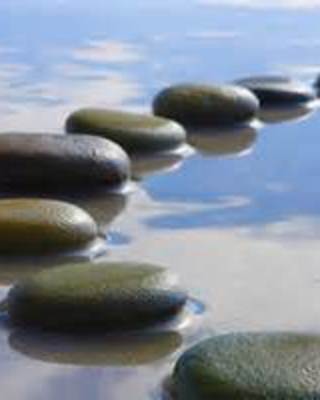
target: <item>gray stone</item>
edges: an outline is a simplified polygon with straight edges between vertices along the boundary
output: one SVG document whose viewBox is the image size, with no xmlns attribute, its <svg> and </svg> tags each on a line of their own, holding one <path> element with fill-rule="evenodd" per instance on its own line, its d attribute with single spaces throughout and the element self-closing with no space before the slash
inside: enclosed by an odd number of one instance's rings
<svg viewBox="0 0 320 400">
<path fill-rule="evenodd" d="M 0 135 L 0 183 L 15 188 L 19 187 L 27 188 L 41 186 L 42 190 L 54 186 L 81 186 L 85 187 L 97 185 L 103 185 L 107 187 L 118 186 L 126 181 L 130 172 L 130 165 L 127 155 L 117 144 L 102 138 L 85 135 L 72 135 L 17 133 L 5 133 Z"/>
<path fill-rule="evenodd" d="M 244 87 L 252 91 L 259 98 L 261 105 L 269 104 L 290 103 L 303 103 L 311 101 L 315 99 L 315 95 L 313 89 L 303 83 L 287 77 L 277 76 L 258 76 L 239 80 L 238 79 L 235 83 Z"/>
</svg>

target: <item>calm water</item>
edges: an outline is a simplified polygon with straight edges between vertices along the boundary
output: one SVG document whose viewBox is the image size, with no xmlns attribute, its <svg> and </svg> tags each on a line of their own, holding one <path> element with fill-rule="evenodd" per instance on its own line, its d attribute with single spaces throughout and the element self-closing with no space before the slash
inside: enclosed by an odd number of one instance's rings
<svg viewBox="0 0 320 400">
<path fill-rule="evenodd" d="M 63 338 L 49 335 L 41 336 L 10 329 L 4 321 L 0 330 L 0 384 L 2 396 L 11 400 L 101 399 L 123 400 L 129 397 L 144 400 L 158 398 L 161 381 L 170 371 L 179 353 L 194 342 L 213 332 L 264 330 L 320 331 L 320 200 L 319 177 L 320 113 L 297 109 L 266 113 L 261 118 L 271 123 L 236 132 L 223 132 L 210 137 L 190 134 L 190 141 L 197 150 L 183 161 L 178 157 L 136 160 L 133 174 L 141 179 L 130 195 L 75 200 L 90 209 L 104 227 L 110 223 L 108 259 L 149 261 L 166 265 L 176 271 L 192 297 L 204 303 L 206 310 L 202 315 L 197 304 L 191 304 L 187 315 L 172 326 L 133 337 Z M 224 0 L 130 0 L 105 1 L 101 0 L 0 0 L 0 98 L 1 130 L 62 132 L 65 117 L 76 108 L 95 105 L 147 111 L 154 94 L 167 84 L 185 81 L 224 82 L 254 74 L 286 73 L 310 83 L 320 70 L 319 57 L 320 38 L 319 33 L 320 2 L 316 0 Z M 42 266 L 29 261 L 27 271 L 13 262 L 0 268 L 3 295 L 15 279 Z"/>
</svg>

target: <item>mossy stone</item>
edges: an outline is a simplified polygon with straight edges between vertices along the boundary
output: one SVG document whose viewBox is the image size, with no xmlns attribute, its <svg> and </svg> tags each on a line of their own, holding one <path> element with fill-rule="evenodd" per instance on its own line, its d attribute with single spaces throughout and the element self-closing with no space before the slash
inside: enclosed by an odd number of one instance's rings
<svg viewBox="0 0 320 400">
<path fill-rule="evenodd" d="M 224 85 L 220 86 L 208 85 L 185 84 L 170 87 L 160 92 L 155 98 L 153 104 L 154 114 L 164 117 L 170 118 L 181 123 L 185 126 L 222 125 L 231 125 L 245 122 L 254 118 L 259 108 L 259 103 L 255 95 L 246 89 L 238 86 Z"/>
<path fill-rule="evenodd" d="M 43 189 L 60 186 L 76 186 L 85 187 L 99 185 L 109 187 L 118 186 L 126 181 L 130 172 L 130 163 L 127 155 L 117 144 L 102 138 L 86 135 L 71 135 L 22 133 L 5 133 L 0 135 L 0 183 L 15 188 L 41 187 Z"/>
<path fill-rule="evenodd" d="M 178 361 L 175 368 L 173 378 L 173 390 L 177 400 L 210 400 L 214 399 L 225 400 L 235 399 L 244 400 L 313 400 L 320 399 L 320 336 L 303 334 L 283 333 L 253 333 L 249 334 L 230 334 L 211 338 L 197 345 L 186 352 Z"/>
<path fill-rule="evenodd" d="M 315 99 L 315 94 L 312 88 L 299 81 L 296 81 L 288 77 L 278 76 L 259 76 L 255 77 L 246 78 L 236 81 L 235 83 L 244 87 L 252 91 L 259 99 L 262 105 L 268 104 L 295 103 L 303 103 L 311 101 Z"/>
<path fill-rule="evenodd" d="M 98 229 L 96 224 L 90 215 L 80 208 L 71 204 L 55 200 L 25 199 L 12 199 L 0 200 L 0 253 L 16 255 L 19 254 L 38 254 L 73 250 L 84 247 L 97 238 L 98 233 Z"/>
<path fill-rule="evenodd" d="M 147 115 L 103 109 L 88 108 L 77 111 L 70 115 L 66 122 L 66 131 L 70 133 L 86 133 L 101 136 L 112 140 L 118 143 L 127 151 L 131 153 L 171 151 L 177 148 L 185 142 L 186 136 L 184 129 L 178 123 L 163 118 L 159 118 L 151 115 Z"/>
<path fill-rule="evenodd" d="M 8 310 L 13 321 L 19 324 L 28 324 L 56 330 L 81 330 L 138 328 L 164 321 L 176 315 L 186 302 L 186 294 L 176 288 L 171 275 L 164 268 L 146 264 L 124 263 L 107 263 L 101 262 L 97 264 L 86 263 L 70 265 L 47 271 L 43 271 L 19 283 L 8 294 Z"/>
</svg>

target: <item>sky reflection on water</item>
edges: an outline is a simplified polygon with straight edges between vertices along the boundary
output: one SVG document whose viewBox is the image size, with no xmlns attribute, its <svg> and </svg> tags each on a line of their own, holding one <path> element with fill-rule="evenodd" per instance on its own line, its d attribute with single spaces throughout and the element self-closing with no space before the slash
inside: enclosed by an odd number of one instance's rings
<svg viewBox="0 0 320 400">
<path fill-rule="evenodd" d="M 303 109 L 289 110 L 267 110 L 262 117 L 268 124 L 239 132 L 210 135 L 190 135 L 190 141 L 197 151 L 185 158 L 150 159 L 135 160 L 135 177 L 140 180 L 128 200 L 78 199 L 81 204 L 95 212 L 104 229 L 112 219 L 108 259 L 147 261 L 166 265 L 176 271 L 192 296 L 205 303 L 207 311 L 200 330 L 191 334 L 178 332 L 183 338 L 182 347 L 210 332 L 257 330 L 303 330 L 320 332 L 319 313 L 320 296 L 319 283 L 320 190 L 319 133 L 320 111 L 306 115 Z M 311 84 L 319 71 L 319 32 L 320 0 L 281 0 L 202 0 L 182 1 L 118 0 L 114 2 L 96 0 L 1 0 L 0 5 L 0 98 L 1 130 L 63 132 L 66 115 L 80 107 L 97 106 L 148 111 L 155 92 L 172 83 L 192 81 L 230 82 L 247 76 L 288 73 Z M 61 398 L 124 400 L 131 393 L 141 400 L 150 399 L 164 376 L 168 374 L 177 355 L 174 348 L 162 361 L 134 368 L 127 366 L 91 367 L 63 365 L 42 359 L 42 342 L 35 341 L 29 357 L 9 347 L 9 330 L 0 327 L 0 384 L 3 395 L 13 400 L 54 400 Z"/>
</svg>

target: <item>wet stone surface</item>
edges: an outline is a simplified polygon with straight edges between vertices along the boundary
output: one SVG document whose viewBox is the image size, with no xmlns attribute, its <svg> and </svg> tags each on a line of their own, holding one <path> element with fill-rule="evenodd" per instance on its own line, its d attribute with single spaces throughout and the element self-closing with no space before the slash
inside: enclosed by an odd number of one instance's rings
<svg viewBox="0 0 320 400">
<path fill-rule="evenodd" d="M 66 122 L 66 131 L 70 133 L 84 133 L 98 135 L 114 141 L 118 143 L 130 153 L 158 152 L 174 150 L 185 142 L 185 133 L 183 128 L 175 122 L 163 118 L 159 118 L 151 115 L 130 113 L 116 110 L 94 109 L 83 109 L 75 112 L 69 116 Z"/>
<path fill-rule="evenodd" d="M 170 118 L 179 122 L 185 126 L 226 125 L 232 125 L 245 122 L 254 118 L 259 108 L 259 103 L 255 96 L 247 90 L 239 86 L 223 85 L 219 86 L 194 84 L 183 84 L 170 87 L 161 91 L 155 98 L 153 102 L 153 109 L 155 114 L 164 117 Z"/>
<path fill-rule="evenodd" d="M 31 255 L 57 253 L 65 251 L 71 251 L 84 248 L 98 238 L 98 228 L 95 222 L 89 214 L 80 208 L 69 203 L 53 200 L 21 198 L 19 199 L 10 199 L 0 200 L 0 249 L 1 255 Z"/>
<path fill-rule="evenodd" d="M 6 187 L 27 189 L 31 187 L 39 187 L 43 190 L 54 187 L 91 187 L 95 186 L 116 187 L 126 182 L 130 173 L 130 165 L 127 155 L 117 144 L 102 138 L 86 135 L 72 135 L 19 133 L 2 133 L 0 137 L 0 183 Z"/>
<path fill-rule="evenodd" d="M 102 262 L 95 264 L 72 264 L 47 271 L 41 272 L 15 285 L 8 295 L 8 311 L 13 321 L 20 325 L 30 325 L 64 331 L 80 330 L 89 331 L 103 329 L 116 330 L 146 327 L 167 320 L 177 315 L 184 305 L 187 299 L 186 293 L 178 289 L 174 283 L 175 277 L 163 268 L 147 264 L 131 263 L 113 263 Z"/>
<path fill-rule="evenodd" d="M 284 333 L 253 333 L 251 334 L 230 334 L 211 338 L 195 346 L 183 354 L 176 365 L 173 377 L 173 391 L 177 400 L 207 400 L 215 398 L 220 399 L 258 400 L 283 399 L 297 400 L 320 399 L 320 363 L 319 359 L 320 337 L 315 335 Z"/>
<path fill-rule="evenodd" d="M 252 77 L 241 79 L 234 82 L 237 84 L 243 86 L 255 93 L 255 94 L 259 99 L 262 105 L 288 103 L 306 103 L 315 100 L 315 94 L 313 88 L 301 82 L 292 79 L 288 77 L 278 76 L 259 76 L 257 77 Z"/>
</svg>

